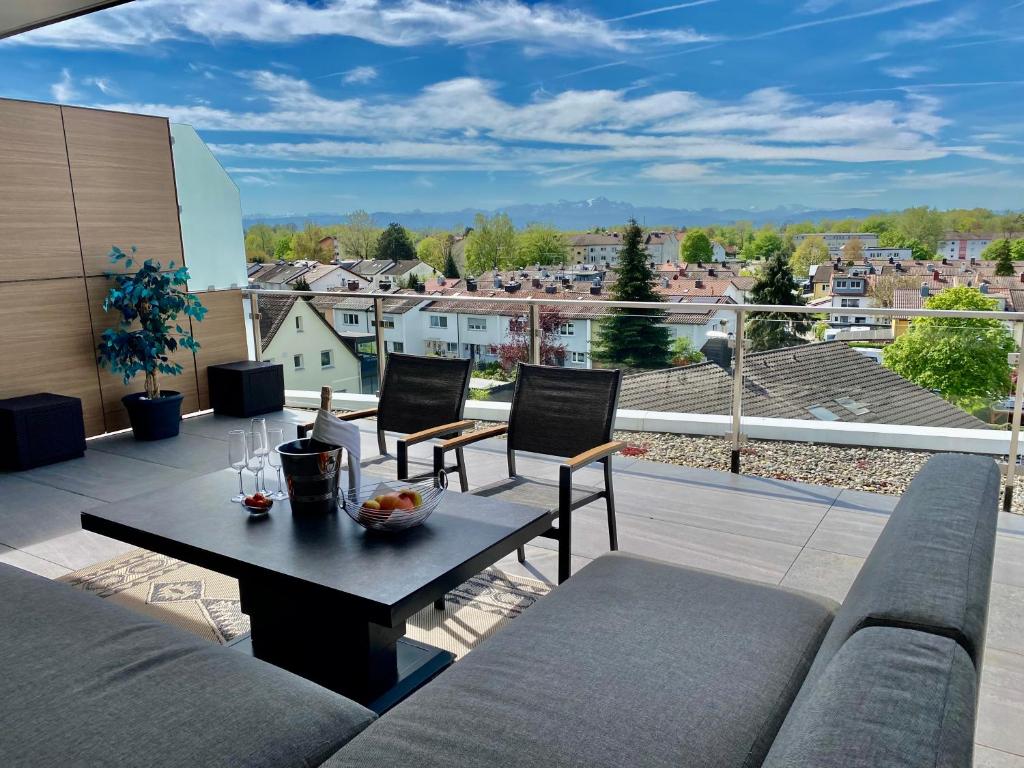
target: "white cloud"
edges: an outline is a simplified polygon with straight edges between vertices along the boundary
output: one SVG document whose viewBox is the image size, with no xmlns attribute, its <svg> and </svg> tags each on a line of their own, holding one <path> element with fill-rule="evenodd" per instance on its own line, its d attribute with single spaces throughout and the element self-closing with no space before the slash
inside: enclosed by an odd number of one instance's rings
<svg viewBox="0 0 1024 768">
<path fill-rule="evenodd" d="M 884 74 L 897 79 L 912 79 L 924 74 L 934 71 L 934 67 L 923 65 L 908 65 L 906 66 L 897 66 L 883 67 L 880 71 Z"/>
<path fill-rule="evenodd" d="M 77 98 L 78 93 L 74 85 L 72 76 L 68 68 L 64 68 L 61 72 L 61 76 L 59 80 L 51 86 L 51 93 L 55 101 L 61 103 L 67 103 Z"/>
<path fill-rule="evenodd" d="M 256 42 L 288 42 L 314 36 L 333 35 L 356 37 L 381 45 L 405 47 L 437 41 L 452 45 L 472 45 L 500 41 L 515 41 L 535 49 L 575 51 L 630 50 L 634 44 L 677 44 L 708 39 L 691 29 L 666 29 L 620 28 L 581 10 L 514 0 L 477 0 L 468 4 L 449 0 L 325 0 L 315 5 L 284 0 L 139 0 L 125 5 L 34 30 L 11 39 L 10 44 L 99 49 L 145 47 L 171 40 L 209 40 L 238 39 Z"/>
<path fill-rule="evenodd" d="M 377 69 L 372 66 L 359 66 L 345 72 L 342 82 L 351 84 L 353 83 L 358 84 L 370 82 L 376 79 L 379 74 Z"/>
<path fill-rule="evenodd" d="M 898 30 L 889 31 L 882 34 L 882 39 L 891 44 L 897 44 L 911 42 L 927 42 L 950 36 L 955 34 L 974 18 L 974 12 L 968 9 L 962 9 L 946 16 L 932 21 L 920 21 L 911 23 Z"/>
<path fill-rule="evenodd" d="M 116 89 L 113 83 L 109 78 L 93 77 L 83 79 L 84 84 L 93 86 L 105 95 L 113 95 L 116 93 Z"/>
</svg>

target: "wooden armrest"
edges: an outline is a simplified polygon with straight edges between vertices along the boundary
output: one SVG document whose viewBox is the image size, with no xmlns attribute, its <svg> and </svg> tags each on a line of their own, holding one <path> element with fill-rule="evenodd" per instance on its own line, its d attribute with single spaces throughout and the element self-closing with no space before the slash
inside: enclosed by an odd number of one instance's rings
<svg viewBox="0 0 1024 768">
<path fill-rule="evenodd" d="M 627 444 L 622 441 L 611 441 L 584 452 L 565 461 L 562 466 L 567 466 L 572 472 L 579 469 L 597 460 L 602 459 L 619 451 Z"/>
<path fill-rule="evenodd" d="M 409 434 L 399 440 L 399 442 L 409 445 L 413 445 L 441 436 L 470 429 L 475 425 L 475 421 L 471 420 L 461 420 L 459 421 L 426 429 L 416 433 Z"/>
<path fill-rule="evenodd" d="M 508 425 L 501 425 L 453 438 L 437 445 L 435 450 L 447 451 L 467 446 L 485 439 L 502 435 L 507 433 L 508 429 Z"/>
</svg>

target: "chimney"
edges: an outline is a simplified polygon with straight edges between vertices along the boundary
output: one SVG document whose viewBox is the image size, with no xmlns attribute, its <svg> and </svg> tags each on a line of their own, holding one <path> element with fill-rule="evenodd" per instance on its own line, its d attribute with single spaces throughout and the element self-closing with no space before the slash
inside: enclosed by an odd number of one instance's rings
<svg viewBox="0 0 1024 768">
<path fill-rule="evenodd" d="M 903 270 L 902 264 L 899 262 L 894 263 L 895 271 L 900 272 L 904 271 Z"/>
<path fill-rule="evenodd" d="M 505 291 L 508 293 L 515 293 L 520 289 L 521 285 L 518 281 L 513 281 L 508 283 L 505 287 Z"/>
<path fill-rule="evenodd" d="M 392 284 L 389 282 L 381 281 L 378 286 L 380 291 L 385 292 L 389 292 L 392 288 Z"/>
<path fill-rule="evenodd" d="M 416 282 L 414 289 L 416 293 L 421 293 L 421 294 L 425 293 L 426 288 L 425 284 L 421 282 Z"/>
<path fill-rule="evenodd" d="M 1021 283 L 1024 283 L 1024 272 L 1022 272 L 1020 276 L 1020 279 Z"/>
<path fill-rule="evenodd" d="M 439 286 L 444 286 L 446 283 L 446 279 L 444 275 L 441 275 L 437 277 L 436 281 Z"/>
<path fill-rule="evenodd" d="M 562 286 L 567 288 L 571 286 L 571 279 L 564 277 L 561 280 Z"/>
<path fill-rule="evenodd" d="M 536 289 L 538 289 L 542 287 L 542 283 L 540 278 L 536 277 L 532 279 L 532 287 Z"/>
<path fill-rule="evenodd" d="M 695 282 L 695 288 L 698 289 L 702 289 L 704 288 L 704 284 L 703 280 L 698 278 Z"/>
<path fill-rule="evenodd" d="M 493 287 L 496 289 L 502 289 L 503 285 L 502 279 L 500 275 L 495 275 L 493 281 Z"/>
<path fill-rule="evenodd" d="M 716 277 L 716 272 L 714 267 L 709 266 L 707 272 L 707 277 L 712 278 Z"/>
<path fill-rule="evenodd" d="M 895 264 L 895 260 L 893 256 L 890 256 L 888 260 L 888 263 L 891 265 Z"/>
<path fill-rule="evenodd" d="M 729 345 L 729 341 L 724 338 L 709 338 L 700 350 L 707 360 L 716 364 L 728 372 L 731 368 L 732 350 Z"/>
<path fill-rule="evenodd" d="M 548 284 L 550 285 L 545 286 L 544 291 L 547 294 L 557 294 L 557 286 L 553 284 Z"/>
<path fill-rule="evenodd" d="M 667 278 L 663 277 L 661 280 L 661 287 L 666 289 L 670 287 L 670 282 Z"/>
<path fill-rule="evenodd" d="M 929 284 L 925 282 L 921 284 L 920 295 L 923 298 L 927 298 L 930 294 Z"/>
<path fill-rule="evenodd" d="M 942 264 L 944 265 L 948 265 L 949 263 L 948 259 L 944 257 L 942 260 Z"/>
<path fill-rule="evenodd" d="M 696 264 L 696 268 L 699 269 L 703 269 L 703 263 L 700 261 L 699 260 Z"/>
<path fill-rule="evenodd" d="M 477 283 L 475 279 L 471 278 L 466 278 L 466 288 L 468 292 L 477 292 Z"/>
<path fill-rule="evenodd" d="M 972 266 L 976 264 L 978 262 L 977 261 L 976 257 L 972 256 L 971 256 L 969 261 Z"/>
<path fill-rule="evenodd" d="M 987 282 L 982 282 L 979 286 L 980 293 L 988 295 L 989 291 L 989 286 Z"/>
<path fill-rule="evenodd" d="M 348 291 L 354 292 L 359 290 L 359 282 L 354 280 L 347 281 L 347 287 Z"/>
<path fill-rule="evenodd" d="M 602 285 L 600 281 L 595 281 L 590 288 L 590 294 L 597 296 L 601 295 L 602 291 Z"/>
<path fill-rule="evenodd" d="M 936 270 L 932 272 L 933 281 L 937 282 L 941 282 L 941 273 L 937 270 Z"/>
</svg>

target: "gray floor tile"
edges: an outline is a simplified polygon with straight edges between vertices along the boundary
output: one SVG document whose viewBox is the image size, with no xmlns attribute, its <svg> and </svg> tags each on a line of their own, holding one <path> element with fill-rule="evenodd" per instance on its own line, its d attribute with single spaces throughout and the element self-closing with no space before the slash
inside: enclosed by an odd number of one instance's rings
<svg viewBox="0 0 1024 768">
<path fill-rule="evenodd" d="M 9 565 L 28 571 L 47 578 L 57 578 L 71 572 L 69 569 L 19 550 L 0 546 L 0 562 Z"/>
<path fill-rule="evenodd" d="M 991 590 L 986 638 L 987 646 L 1024 655 L 1024 587 L 1010 585 L 994 582 Z"/>
<path fill-rule="evenodd" d="M 508 574 L 522 577 L 531 578 L 554 585 L 558 584 L 557 575 L 557 552 L 552 550 L 529 544 L 526 549 L 527 563 L 519 563 L 515 553 L 504 558 L 496 564 L 497 568 Z M 573 556 L 571 560 L 571 572 L 574 574 L 592 561 L 588 558 Z"/>
<path fill-rule="evenodd" d="M 87 450 L 84 457 L 23 472 L 23 476 L 30 480 L 104 501 L 119 501 L 159 489 L 166 488 L 194 476 L 195 473 L 96 450 Z"/>
<path fill-rule="evenodd" d="M 808 546 L 816 549 L 860 557 L 867 557 L 888 520 L 887 514 L 852 508 L 848 506 L 833 506 L 824 517 L 808 542 Z"/>
<path fill-rule="evenodd" d="M 864 562 L 863 558 L 806 548 L 801 551 L 786 576 L 781 581 L 782 586 L 801 590 L 828 597 L 838 602 L 842 602 Z"/>
<path fill-rule="evenodd" d="M 896 496 L 846 489 L 842 489 L 834 503 L 833 508 L 844 509 L 852 511 L 881 513 L 888 515 L 896 507 L 900 497 Z"/>
<path fill-rule="evenodd" d="M 983 666 L 976 738 L 978 743 L 1001 751 L 1024 756 L 1024 656 L 989 647 L 985 652 Z"/>
<path fill-rule="evenodd" d="M 106 453 L 149 462 L 169 467 L 188 470 L 194 474 L 204 474 L 228 466 L 227 440 L 219 440 L 203 436 L 182 433 L 175 439 L 152 441 L 137 441 L 129 433 L 106 438 L 90 446 L 90 451 Z"/>
<path fill-rule="evenodd" d="M 31 545 L 22 549 L 26 553 L 49 561 L 72 570 L 78 570 L 121 555 L 135 548 L 128 544 L 88 531 L 81 530 Z"/>
<path fill-rule="evenodd" d="M 978 745 L 976 745 L 974 756 L 974 768 L 1024 768 L 1024 757 Z"/>
<path fill-rule="evenodd" d="M 1014 534 L 1001 533 L 997 535 L 993 573 L 993 580 L 999 582 L 1016 586 L 1024 587 L 1024 536 Z"/>
<path fill-rule="evenodd" d="M 618 521 L 620 550 L 673 563 L 778 584 L 800 552 L 800 547 L 725 532 L 622 514 Z M 607 521 L 604 511 L 585 508 L 575 513 L 573 532 L 573 554 L 593 558 L 609 550 Z M 557 541 L 537 538 L 534 545 L 557 550 Z"/>
<path fill-rule="evenodd" d="M 196 435 L 226 441 L 227 432 L 233 429 L 249 429 L 251 419 L 219 415 L 211 412 L 182 420 L 181 433 Z M 283 428 L 286 440 L 295 439 L 297 425 L 313 420 L 313 413 L 286 409 L 285 410 L 262 414 L 261 417 L 267 419 L 268 425 Z"/>
<path fill-rule="evenodd" d="M 80 530 L 80 511 L 104 503 L 91 498 L 27 480 L 19 475 L 0 475 L 0 543 L 15 548 L 20 548 L 64 534 Z"/>
</svg>

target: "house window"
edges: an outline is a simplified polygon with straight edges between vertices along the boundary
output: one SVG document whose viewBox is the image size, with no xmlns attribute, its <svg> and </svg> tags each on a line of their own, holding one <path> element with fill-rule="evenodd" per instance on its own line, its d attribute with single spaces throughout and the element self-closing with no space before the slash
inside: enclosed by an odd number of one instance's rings
<svg viewBox="0 0 1024 768">
<path fill-rule="evenodd" d="M 342 323 L 345 325 L 359 325 L 359 318 L 358 314 L 354 313 L 342 313 Z"/>
<path fill-rule="evenodd" d="M 559 328 L 559 335 L 564 336 L 575 336 L 575 324 L 571 322 L 568 323 L 562 323 Z"/>
<path fill-rule="evenodd" d="M 448 342 L 446 345 L 447 353 L 458 353 L 458 342 Z"/>
<path fill-rule="evenodd" d="M 430 328 L 439 328 L 446 329 L 448 326 L 448 319 L 446 316 L 432 315 L 430 318 Z"/>
<path fill-rule="evenodd" d="M 586 360 L 586 355 L 584 352 L 580 352 L 573 351 L 571 354 L 571 362 L 575 364 L 585 364 Z"/>
<path fill-rule="evenodd" d="M 303 332 L 303 316 L 297 316 L 293 319 L 295 319 L 295 328 L 296 332 Z"/>
<path fill-rule="evenodd" d="M 467 321 L 468 330 L 477 331 L 486 331 L 486 318 L 470 317 Z"/>
<path fill-rule="evenodd" d="M 845 308 L 850 307 L 859 307 L 859 300 L 855 299 L 843 298 L 841 301 L 841 307 Z"/>
<path fill-rule="evenodd" d="M 843 280 L 837 280 L 835 284 L 837 288 L 846 288 L 847 286 L 847 281 Z"/>
<path fill-rule="evenodd" d="M 404 342 L 391 342 L 391 352 L 401 353 L 405 352 L 404 351 Z"/>
<path fill-rule="evenodd" d="M 304 366 L 303 355 L 301 354 L 297 354 L 293 356 L 293 366 L 295 371 L 302 370 Z"/>
<path fill-rule="evenodd" d="M 395 321 L 393 316 L 386 316 L 386 315 L 382 317 L 381 326 L 384 329 L 391 329 L 395 328 Z M 374 328 L 377 324 L 375 318 L 373 321 Z"/>
<path fill-rule="evenodd" d="M 322 350 L 320 354 L 321 368 L 333 368 L 333 354 L 331 350 Z"/>
</svg>

